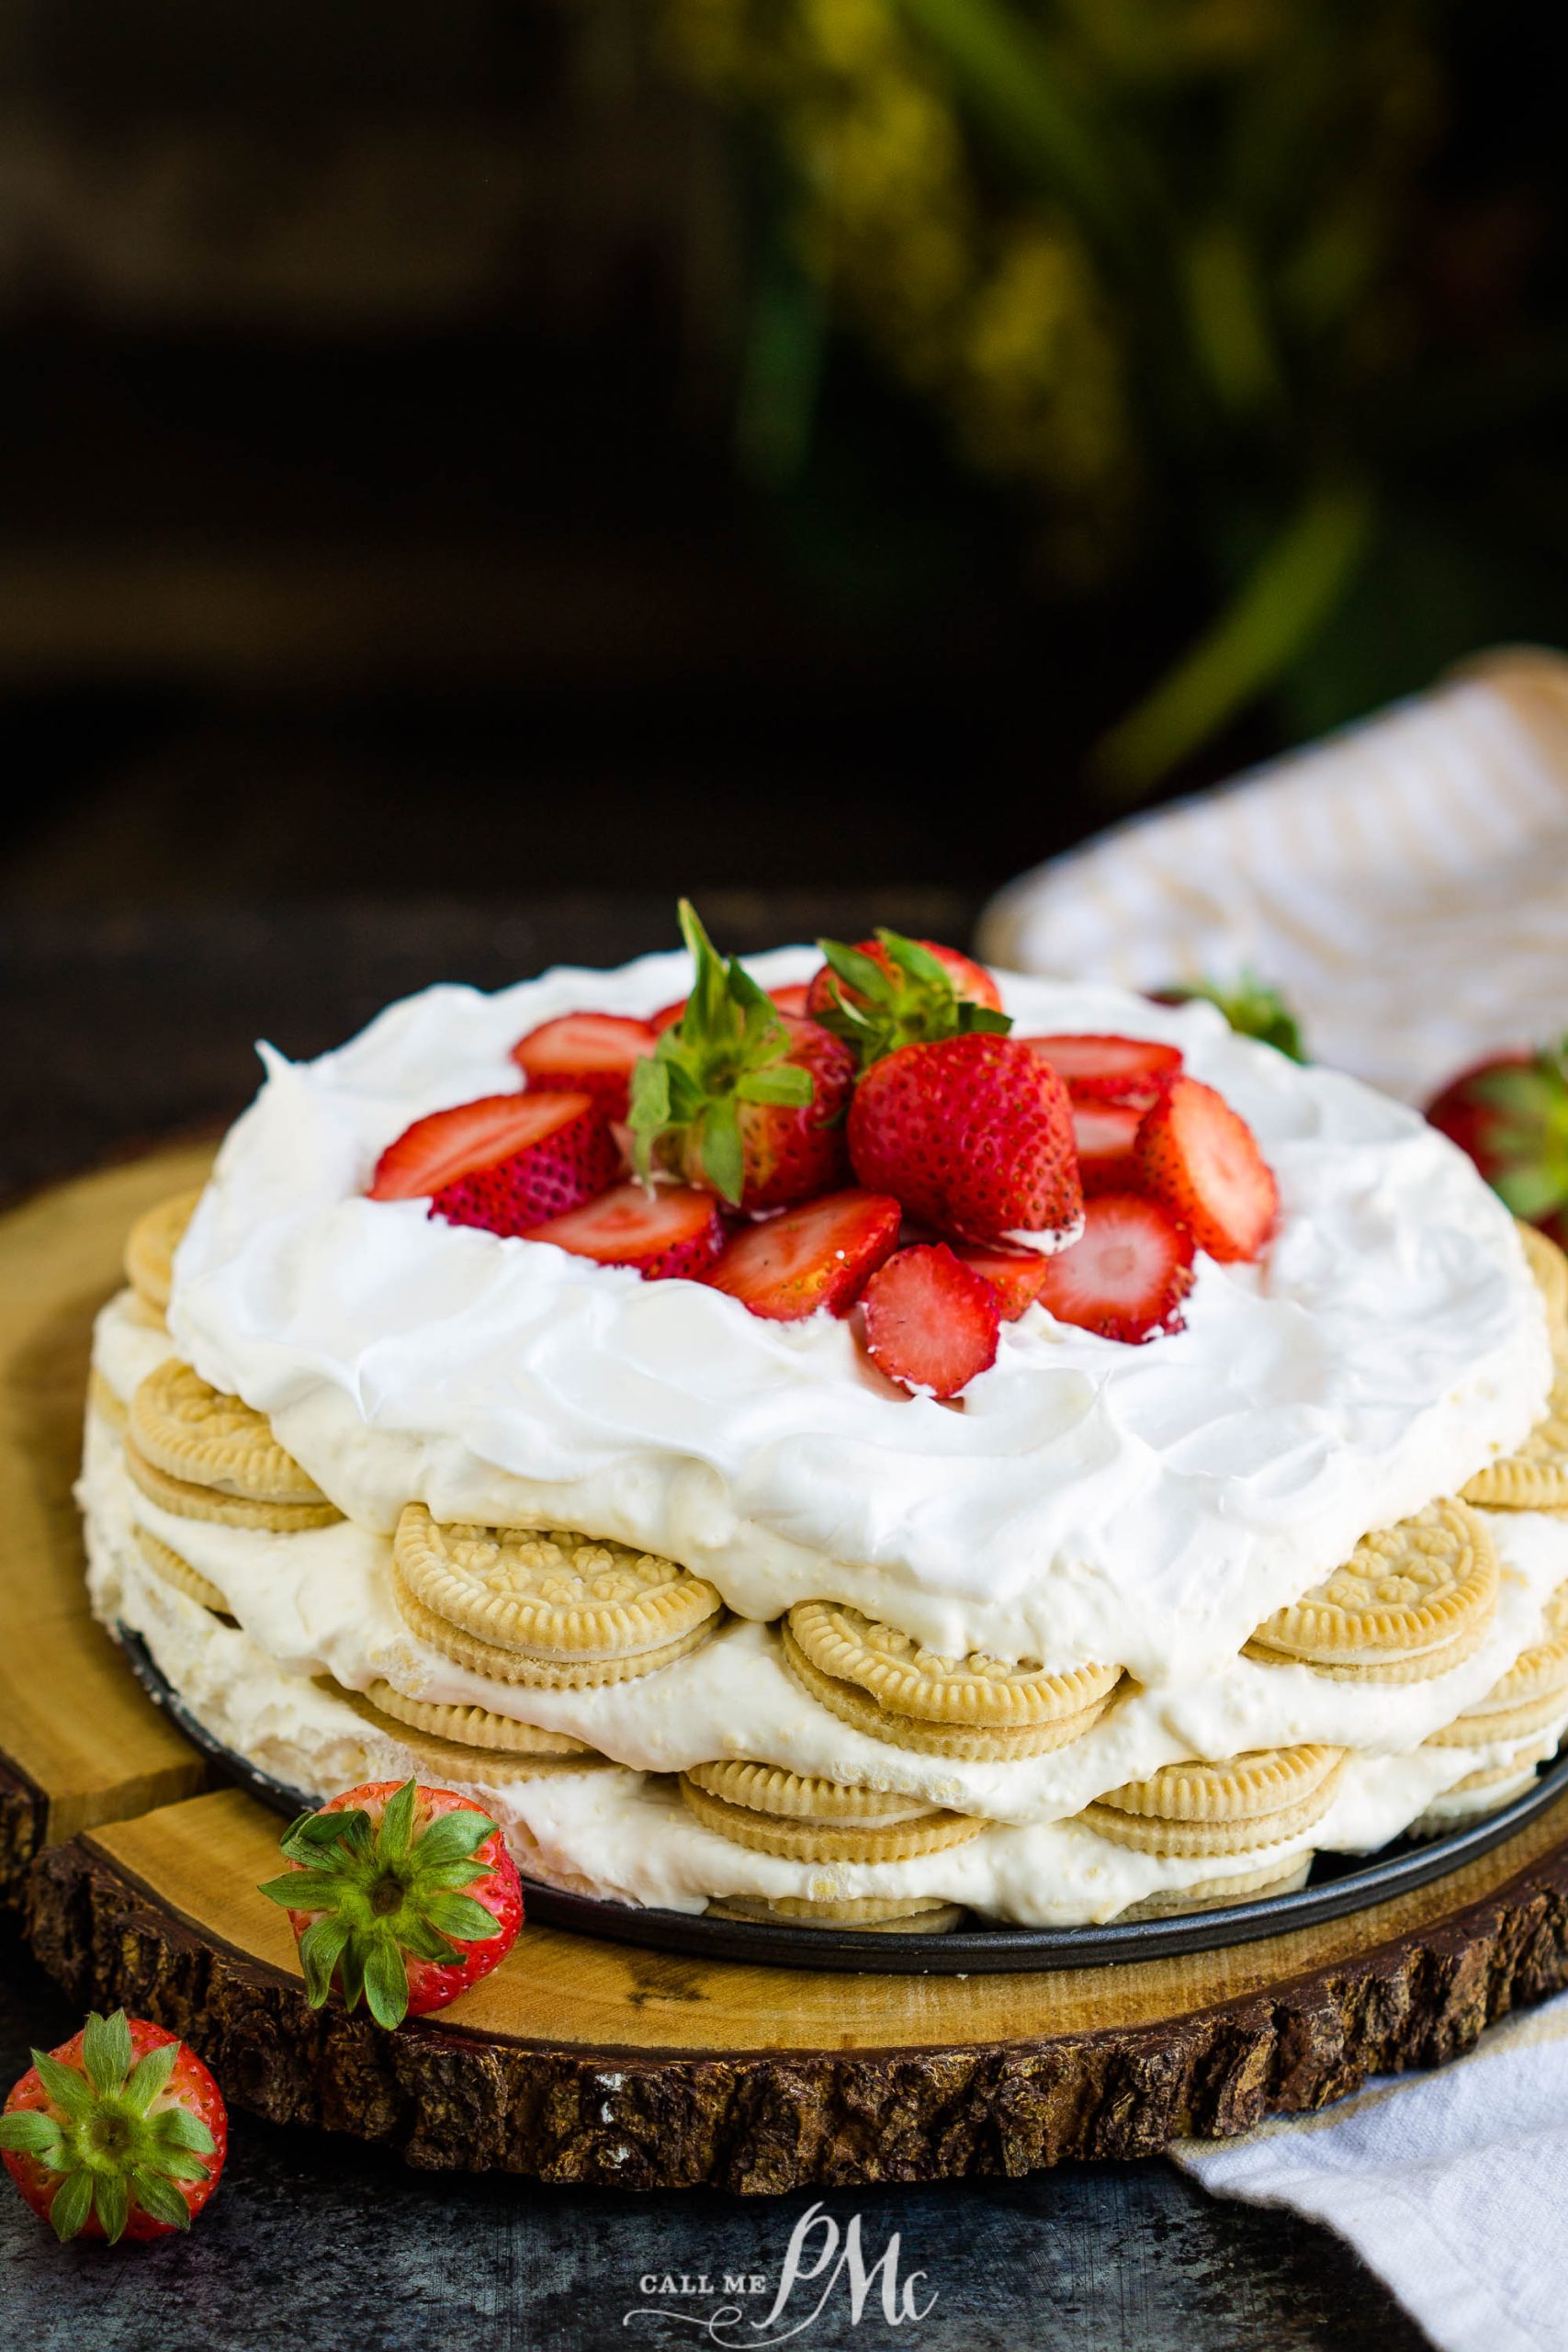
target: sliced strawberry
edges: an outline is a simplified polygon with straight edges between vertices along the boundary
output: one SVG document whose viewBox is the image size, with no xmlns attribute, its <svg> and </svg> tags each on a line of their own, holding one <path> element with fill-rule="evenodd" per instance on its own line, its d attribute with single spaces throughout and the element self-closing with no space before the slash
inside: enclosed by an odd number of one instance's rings
<svg viewBox="0 0 1568 2352">
<path fill-rule="evenodd" d="M 1072 1114 L 1084 1195 L 1136 1188 L 1139 1179 L 1134 1146 L 1145 1112 L 1136 1104 L 1074 1102 Z"/>
<path fill-rule="evenodd" d="M 1168 1088 L 1182 1071 L 1182 1055 L 1178 1047 L 1152 1040 L 1098 1035 L 1060 1035 L 1029 1037 L 1020 1041 L 1057 1070 L 1076 1102 L 1148 1102 Z"/>
<path fill-rule="evenodd" d="M 1044 1259 L 1040 1303 L 1056 1318 L 1120 1341 L 1136 1343 L 1181 1328 L 1180 1303 L 1193 1283 L 1193 1238 L 1160 1204 L 1130 1192 L 1100 1194 L 1086 1203 L 1084 1235 L 1068 1249 Z"/>
<path fill-rule="evenodd" d="M 382 1153 L 367 1193 L 372 1199 L 391 1200 L 429 1196 L 457 1178 L 499 1160 L 556 1130 L 563 1117 L 560 1096 L 548 1102 L 520 1091 L 487 1097 L 431 1114 L 416 1121 Z M 576 1098 L 575 1107 L 581 1109 L 588 1098 Z"/>
<path fill-rule="evenodd" d="M 584 1205 L 530 1229 L 530 1241 L 546 1242 L 604 1264 L 634 1267 L 647 1279 L 694 1278 L 712 1264 L 723 1245 L 725 1227 L 714 1195 L 690 1187 L 662 1186 L 650 1190 L 638 1182 L 629 1182 L 613 1186 Z"/>
<path fill-rule="evenodd" d="M 545 1092 L 520 1098 L 532 1109 L 535 1124 L 524 1141 L 498 1158 L 469 1166 L 434 1191 L 429 1215 L 457 1225 L 479 1227 L 499 1236 L 516 1236 L 602 1193 L 622 1170 L 621 1153 L 602 1106 L 586 1094 Z"/>
<path fill-rule="evenodd" d="M 1038 1250 L 1014 1250 L 962 1244 L 955 1246 L 953 1255 L 988 1282 L 997 1295 L 1001 1320 L 1015 1321 L 1038 1296 L 1043 1279 L 1046 1259 Z"/>
<path fill-rule="evenodd" d="M 997 1291 L 979 1271 L 962 1262 L 945 1244 L 900 1249 L 869 1279 L 862 1300 L 867 1351 L 882 1371 L 908 1388 L 942 1398 L 953 1397 L 995 1362 L 1001 1317 Z"/>
<path fill-rule="evenodd" d="M 847 1121 L 850 1153 L 858 1179 L 869 1189 L 894 1193 L 914 1219 L 941 1233 L 986 1245 L 1017 1239 L 1019 1233 L 1048 1235 L 1074 1226 L 1082 1204 L 1068 1099 L 1061 1079 L 1021 1042 L 995 1034 L 970 1034 L 929 1044 L 910 1044 L 873 1063 L 861 1079 Z"/>
<path fill-rule="evenodd" d="M 754 1314 L 765 1319 L 798 1320 L 825 1307 L 839 1315 L 850 1310 L 867 1278 L 897 1247 L 900 1224 L 899 1203 L 888 1196 L 849 1188 L 765 1220 L 733 1238 L 713 1268 L 700 1279 L 740 1300 Z"/>
<path fill-rule="evenodd" d="M 1219 1260 L 1236 1261 L 1255 1258 L 1273 1229 L 1279 1212 L 1278 1186 L 1249 1127 L 1214 1089 L 1183 1075 L 1144 1117 L 1135 1148 L 1142 1187 L 1190 1227 L 1196 1244 Z"/>
<path fill-rule="evenodd" d="M 680 1021 L 685 1011 L 688 999 L 684 998 L 665 1004 L 649 1016 L 649 1026 L 658 1035 Z"/>
<path fill-rule="evenodd" d="M 512 1058 L 524 1069 L 532 1091 L 584 1091 L 602 1102 L 611 1119 L 626 1118 L 629 1081 L 635 1061 L 653 1051 L 656 1035 L 650 1023 L 629 1017 L 581 1011 L 548 1021 L 525 1035 L 512 1049 Z"/>
</svg>

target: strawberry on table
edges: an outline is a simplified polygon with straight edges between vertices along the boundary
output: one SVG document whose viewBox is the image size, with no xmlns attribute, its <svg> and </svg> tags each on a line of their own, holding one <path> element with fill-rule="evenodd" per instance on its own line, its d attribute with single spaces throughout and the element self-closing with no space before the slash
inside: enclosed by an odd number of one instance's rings
<svg viewBox="0 0 1568 2352">
<path fill-rule="evenodd" d="M 629 1119 L 638 1172 L 646 1178 L 656 1169 L 715 1193 L 746 1214 L 763 1212 L 819 1194 L 842 1181 L 844 1170 L 842 1116 L 856 1069 L 851 1050 L 816 1022 L 782 1012 L 737 960 L 720 959 L 688 901 L 681 902 L 681 922 L 696 967 L 694 985 L 678 1021 L 660 1032 L 653 1055 L 635 1065 Z"/>
<path fill-rule="evenodd" d="M 1183 1058 L 1179 1047 L 1157 1041 L 1104 1035 L 1056 1035 L 1033 1036 L 1021 1041 L 1059 1072 L 1075 1102 L 1136 1102 L 1146 1104 L 1168 1088 L 1182 1071 Z"/>
<path fill-rule="evenodd" d="M 795 1321 L 824 1308 L 840 1315 L 849 1312 L 869 1275 L 897 1247 L 901 1222 L 899 1203 L 889 1196 L 848 1188 L 771 1217 L 736 1235 L 702 1281 L 734 1296 L 762 1319 Z"/>
<path fill-rule="evenodd" d="M 898 1250 L 869 1279 L 861 1301 L 867 1351 L 881 1370 L 910 1390 L 951 1399 L 995 1362 L 1001 1317 L 997 1289 L 975 1266 L 964 1264 L 945 1243 L 915 1245 Z"/>
<path fill-rule="evenodd" d="M 221 2093 L 205 2064 L 171 2031 L 118 2010 L 108 2017 L 93 2014 L 84 2029 L 51 2053 L 33 2051 L 30 2069 L 14 2085 L 0 2118 L 0 2155 L 19 2193 L 35 2212 L 49 2220 L 60 2239 L 151 2239 L 186 2229 L 211 2197 L 223 2167 L 227 2145 L 227 2112 Z"/>
<path fill-rule="evenodd" d="M 459 1794 L 411 1781 L 362 1784 L 299 1817 L 284 1836 L 281 1849 L 290 1869 L 257 1891 L 287 1909 L 295 1933 L 310 2007 L 324 2007 L 335 1982 L 351 2011 L 363 1998 L 376 2022 L 390 2030 L 406 2017 L 442 2008 L 500 1963 L 515 1941 L 524 1915 L 520 1880 L 495 1821 Z"/>
<path fill-rule="evenodd" d="M 585 1092 L 517 1093 L 489 1097 L 429 1115 L 413 1123 L 382 1155 L 368 1191 L 372 1200 L 431 1197 L 431 1215 L 452 1223 L 477 1226 L 501 1235 L 514 1235 L 602 1192 L 621 1170 L 620 1154 L 603 1107 Z"/>
<path fill-rule="evenodd" d="M 1042 1252 L 1030 1250 L 1011 1250 L 963 1243 L 954 1246 L 953 1256 L 986 1280 L 996 1293 L 1001 1320 L 1015 1321 L 1037 1297 L 1042 1286 L 1047 1260 Z"/>
<path fill-rule="evenodd" d="M 512 1057 L 525 1072 L 531 1091 L 580 1091 L 592 1095 L 611 1119 L 625 1119 L 631 1072 L 636 1061 L 653 1051 L 657 1035 L 649 1022 L 603 1012 L 581 1012 L 555 1017 L 528 1033 L 512 1048 Z"/>
<path fill-rule="evenodd" d="M 1136 1154 L 1141 1187 L 1189 1227 L 1198 1246 L 1222 1261 L 1255 1259 L 1273 1230 L 1279 1212 L 1278 1184 L 1247 1125 L 1212 1087 L 1185 1075 L 1178 1079 L 1145 1115 L 1137 1136 Z"/>
<path fill-rule="evenodd" d="M 1084 1234 L 1069 1248 L 1044 1260 L 1039 1302 L 1054 1317 L 1117 1340 L 1134 1344 L 1182 1327 L 1180 1306 L 1193 1282 L 1193 1237 L 1159 1203 L 1128 1192 L 1100 1194 L 1086 1203 Z"/>
<path fill-rule="evenodd" d="M 1427 1107 L 1427 1119 L 1463 1150 L 1516 1216 L 1540 1226 L 1568 1245 L 1568 1038 L 1555 1046 L 1496 1055 L 1466 1069 L 1443 1088 Z"/>
<path fill-rule="evenodd" d="M 963 953 L 931 941 L 916 941 L 884 928 L 872 939 L 852 946 L 825 939 L 818 943 L 827 960 L 809 984 L 805 1009 L 851 1046 L 863 1067 L 910 1042 L 932 1042 L 976 1032 L 1005 1034 L 1012 1024 L 1001 1012 L 999 992 L 990 973 Z"/>
<path fill-rule="evenodd" d="M 635 1267 L 646 1279 L 694 1278 L 712 1263 L 723 1246 L 726 1227 L 714 1195 L 692 1187 L 659 1185 L 649 1188 L 636 1181 L 615 1185 L 586 1204 L 530 1229 L 529 1240 L 548 1243 L 604 1264 Z"/>
<path fill-rule="evenodd" d="M 1138 1182 L 1135 1143 L 1145 1113 L 1137 1104 L 1074 1102 L 1072 1114 L 1081 1182 L 1086 1198 L 1103 1191 L 1134 1189 Z"/>
<path fill-rule="evenodd" d="M 1063 1080 L 1021 1041 L 992 1034 L 972 1034 L 937 1043 L 907 1045 L 871 1065 L 859 1082 L 848 1122 L 850 1156 L 858 1179 L 867 1189 L 894 1194 L 918 1222 L 954 1238 L 987 1244 L 1058 1234 L 1075 1225 L 1083 1205 L 1069 1102 Z"/>
</svg>

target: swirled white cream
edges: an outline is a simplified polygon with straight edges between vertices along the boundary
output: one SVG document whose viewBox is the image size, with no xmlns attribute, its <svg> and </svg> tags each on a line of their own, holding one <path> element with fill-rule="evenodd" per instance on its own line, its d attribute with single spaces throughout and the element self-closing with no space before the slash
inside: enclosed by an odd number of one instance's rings
<svg viewBox="0 0 1568 2352">
<path fill-rule="evenodd" d="M 1338 1074 L 1299 1067 L 1231 1032 L 1209 1006 L 1161 1009 L 1122 992 L 1001 976 L 1019 1032 L 1116 1031 L 1170 1038 L 1251 1124 L 1280 1182 L 1281 1228 L 1259 1267 L 1201 1262 L 1184 1332 L 1134 1349 L 1057 1324 L 1037 1306 L 1003 1330 L 998 1360 L 954 1408 L 896 1394 L 863 1364 L 850 1324 L 827 1316 L 774 1325 L 696 1283 L 648 1283 L 538 1243 L 445 1226 L 419 1202 L 372 1203 L 363 1192 L 380 1150 L 417 1115 L 515 1084 L 508 1047 L 538 1021 L 580 1006 L 644 1013 L 682 991 L 686 959 L 661 956 L 608 973 L 562 969 L 494 996 L 440 987 L 389 1009 L 347 1047 L 299 1067 L 269 1053 L 262 1094 L 231 1131 L 178 1258 L 170 1324 L 176 1345 L 206 1378 L 269 1416 L 280 1439 L 357 1525 L 388 1532 L 411 1498 L 445 1521 L 562 1522 L 669 1554 L 709 1577 L 740 1615 L 769 1621 L 800 1598 L 840 1598 L 891 1618 L 938 1648 L 1121 1663 L 1146 1684 L 1184 1688 L 1234 1657 L 1254 1625 L 1341 1560 L 1366 1528 L 1399 1519 L 1518 1443 L 1542 1409 L 1549 1376 L 1544 1319 L 1509 1217 L 1461 1155 L 1413 1114 Z M 805 978 L 813 953 L 785 949 L 751 967 L 766 985 Z"/>
</svg>

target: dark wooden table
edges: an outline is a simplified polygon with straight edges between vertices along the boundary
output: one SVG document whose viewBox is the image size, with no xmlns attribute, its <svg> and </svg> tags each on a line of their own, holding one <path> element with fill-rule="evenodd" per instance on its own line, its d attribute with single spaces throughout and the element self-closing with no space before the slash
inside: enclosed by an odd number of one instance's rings
<svg viewBox="0 0 1568 2352">
<path fill-rule="evenodd" d="M 0 2197 L 0 2341 L 48 2352 L 607 2352 L 610 2346 L 759 2343 L 793 2232 L 815 2200 L 809 2195 L 750 2201 L 695 2193 L 627 2197 L 407 2172 L 345 2141 L 273 2129 L 237 2115 L 223 2190 L 191 2238 L 145 2249 L 60 2248 L 11 2196 Z M 387 1000 L 440 977 L 494 986 L 558 959 L 608 964 L 670 941 L 671 910 L 648 900 L 574 898 L 478 906 L 344 904 L 16 919 L 0 930 L 0 1009 L 9 1049 L 0 1074 L 0 1188 L 10 1193 L 238 1110 L 254 1088 L 253 1039 L 265 1035 L 291 1054 L 313 1053 L 346 1035 Z M 830 2195 L 819 2201 L 845 2235 L 857 2213 L 868 2267 L 898 2233 L 897 2268 L 925 2316 L 888 2325 L 877 2279 L 857 2324 L 843 2278 L 816 2320 L 792 2339 L 815 2352 L 1259 2352 L 1277 2346 L 1416 2352 L 1425 2340 L 1337 2239 L 1294 2219 L 1211 2201 L 1164 2162 L 1067 2167 L 1025 2179 Z M 722 943 L 744 949 L 829 931 L 853 937 L 876 920 L 962 939 L 975 910 L 963 898 L 892 892 L 882 901 L 715 893 L 703 910 Z M 0 1933 L 0 2087 L 79 2023 L 9 1930 Z M 726 2273 L 768 2281 L 714 2337 L 679 2317 L 718 2309 Z M 802 2279 L 774 2333 L 807 2317 L 829 2272 L 814 2288 Z"/>
</svg>

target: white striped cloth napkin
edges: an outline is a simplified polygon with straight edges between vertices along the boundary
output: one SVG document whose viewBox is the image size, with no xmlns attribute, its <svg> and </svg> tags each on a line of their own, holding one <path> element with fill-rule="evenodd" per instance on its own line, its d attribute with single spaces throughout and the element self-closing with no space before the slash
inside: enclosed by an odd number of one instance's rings
<svg viewBox="0 0 1568 2352">
<path fill-rule="evenodd" d="M 1280 988 L 1302 1019 L 1313 1057 L 1346 1069 L 1402 1097 L 1421 1102 L 1464 1064 L 1494 1047 L 1549 1040 L 1568 1029 L 1568 660 L 1522 651 L 1489 656 L 1434 690 L 1213 792 L 1122 825 L 1007 887 L 985 912 L 980 953 L 999 966 L 1154 988 L 1252 971 Z"/>
<path fill-rule="evenodd" d="M 1527 651 L 1489 656 L 1433 691 L 1214 792 L 1120 827 L 1008 887 L 986 911 L 980 951 L 997 965 L 1151 988 L 1253 972 L 1280 988 L 1302 1019 L 1312 1055 L 1418 1102 L 1461 1067 L 1494 1048 L 1554 1038 L 1568 1028 L 1568 660 Z M 1181 2145 L 1175 2160 L 1216 2195 L 1292 2208 L 1339 2231 L 1446 2352 L 1568 2352 L 1568 1996 L 1492 2030 L 1469 2057 L 1434 2075 L 1380 2081 L 1315 2117 L 1272 2122 L 1235 2141 Z"/>
</svg>

